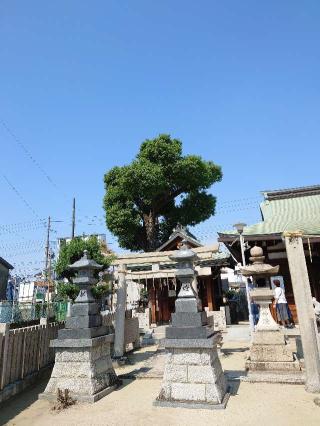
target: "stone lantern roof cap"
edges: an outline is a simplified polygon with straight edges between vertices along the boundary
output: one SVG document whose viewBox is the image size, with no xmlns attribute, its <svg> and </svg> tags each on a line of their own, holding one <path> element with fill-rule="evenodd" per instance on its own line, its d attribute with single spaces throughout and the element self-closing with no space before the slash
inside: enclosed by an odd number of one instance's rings
<svg viewBox="0 0 320 426">
<path fill-rule="evenodd" d="M 83 257 L 79 260 L 75 262 L 71 265 L 69 265 L 69 269 L 81 270 L 82 269 L 94 269 L 98 270 L 102 269 L 103 266 L 99 264 L 92 259 L 90 257 L 87 250 L 84 250 L 84 252 Z"/>
<path fill-rule="evenodd" d="M 175 253 L 168 257 L 172 260 L 177 262 L 192 261 L 196 260 L 198 257 L 196 253 L 192 250 L 189 248 L 187 240 L 183 239 L 185 240 L 182 240 L 182 244 L 179 249 Z"/>
<path fill-rule="evenodd" d="M 261 263 L 259 264 L 251 265 L 243 267 L 240 267 L 240 271 L 243 276 L 253 276 L 257 277 L 262 276 L 260 277 L 278 275 L 279 271 L 279 266 L 272 266 L 267 264 Z"/>
<path fill-rule="evenodd" d="M 279 266 L 274 266 L 264 263 L 265 256 L 263 256 L 263 248 L 256 246 L 250 249 L 251 258 L 250 256 L 251 265 L 241 267 L 240 270 L 241 274 L 245 276 L 255 276 L 257 277 L 277 275 L 279 271 Z"/>
</svg>

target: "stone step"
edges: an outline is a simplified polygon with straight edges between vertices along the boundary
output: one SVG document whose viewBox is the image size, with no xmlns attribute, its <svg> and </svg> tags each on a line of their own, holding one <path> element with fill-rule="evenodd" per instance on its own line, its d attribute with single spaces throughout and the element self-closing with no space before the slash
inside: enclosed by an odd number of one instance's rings
<svg viewBox="0 0 320 426">
<path fill-rule="evenodd" d="M 286 373 L 282 371 L 264 372 L 261 371 L 257 372 L 251 372 L 246 376 L 242 376 L 240 380 L 255 383 L 263 382 L 266 383 L 299 384 L 305 384 L 305 376 L 302 372 L 296 371 L 298 372 L 290 372 Z"/>
</svg>

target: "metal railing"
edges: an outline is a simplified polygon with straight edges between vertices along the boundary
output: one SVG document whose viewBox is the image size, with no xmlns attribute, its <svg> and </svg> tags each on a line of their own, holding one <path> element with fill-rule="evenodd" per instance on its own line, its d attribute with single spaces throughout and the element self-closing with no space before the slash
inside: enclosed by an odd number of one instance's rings
<svg viewBox="0 0 320 426">
<path fill-rule="evenodd" d="M 50 302 L 49 304 L 45 302 L 29 302 L 7 301 L 2 301 L 0 304 L 0 323 L 23 324 L 40 320 L 40 318 L 47 318 L 53 321 L 64 321 L 66 317 L 67 313 L 68 302 Z"/>
</svg>

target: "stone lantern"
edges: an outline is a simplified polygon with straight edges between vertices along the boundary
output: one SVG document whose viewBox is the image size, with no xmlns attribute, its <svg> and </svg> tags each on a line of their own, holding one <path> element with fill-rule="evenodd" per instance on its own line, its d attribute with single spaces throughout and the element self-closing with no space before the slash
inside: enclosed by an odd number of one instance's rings
<svg viewBox="0 0 320 426">
<path fill-rule="evenodd" d="M 177 263 L 177 267 L 176 278 L 180 281 L 181 285 L 180 291 L 177 299 L 175 304 L 175 308 L 176 313 L 181 312 L 185 312 L 187 308 L 189 312 L 196 312 L 200 311 L 200 302 L 197 294 L 192 284 L 193 284 L 196 275 L 194 267 L 194 263 L 198 258 L 197 254 L 188 247 L 186 242 L 187 241 L 183 240 L 179 250 L 177 250 L 175 254 L 169 256 L 170 259 Z M 176 318 L 176 315 L 174 313 L 173 322 Z"/>
<path fill-rule="evenodd" d="M 172 315 L 172 326 L 166 328 L 165 346 L 167 353 L 163 382 L 157 399 L 153 405 L 162 406 L 198 408 L 225 408 L 228 398 L 226 382 L 217 351 L 217 344 L 220 340 L 220 333 L 214 332 L 213 325 L 208 323 L 206 312 L 200 312 L 197 296 L 192 286 L 195 273 L 193 262 L 197 259 L 197 254 L 188 248 L 187 242 L 183 241 L 178 251 L 169 258 L 177 263 L 177 269 L 176 276 L 182 285 L 175 306 L 175 311 Z"/>
<path fill-rule="evenodd" d="M 102 269 L 102 265 L 100 265 L 88 256 L 88 251 L 84 249 L 84 254 L 82 258 L 78 261 L 69 266 L 69 269 L 75 271 L 78 275 L 73 279 L 73 283 L 79 286 L 80 288 L 79 294 L 75 300 L 75 303 L 94 303 L 95 299 L 91 292 L 91 286 L 96 284 L 98 281 L 94 275 L 96 271 L 100 271 Z"/>
<path fill-rule="evenodd" d="M 279 328 L 278 324 L 274 321 L 269 308 L 273 298 L 273 292 L 267 284 L 270 276 L 278 275 L 279 270 L 279 266 L 274 266 L 264 263 L 265 256 L 263 256 L 263 249 L 255 245 L 250 251 L 250 260 L 253 264 L 240 268 L 241 275 L 249 277 L 252 276 L 254 284 L 257 279 L 265 279 L 265 287 L 255 288 L 250 292 L 251 299 L 260 306 L 259 321 L 256 327 L 256 330 L 278 330 Z"/>
<path fill-rule="evenodd" d="M 249 356 L 246 362 L 246 367 L 248 375 L 244 380 L 255 382 L 303 383 L 303 379 L 301 373 L 299 363 L 292 350 L 287 343 L 284 335 L 277 324 L 272 317 L 269 306 L 272 302 L 273 296 L 273 292 L 268 284 L 270 277 L 278 274 L 279 270 L 279 266 L 274 266 L 264 263 L 263 249 L 255 245 L 250 251 L 252 264 L 244 267 L 240 268 L 242 275 L 253 278 L 254 284 L 259 279 L 265 279 L 265 287 L 254 288 L 250 293 L 250 296 L 253 301 L 260 306 L 259 316 L 259 320 L 252 337 L 252 342 Z"/>
<path fill-rule="evenodd" d="M 114 339 L 114 334 L 108 334 L 108 327 L 102 325 L 102 318 L 99 311 L 99 307 L 91 292 L 91 286 L 97 283 L 95 273 L 103 267 L 89 257 L 85 250 L 83 257 L 68 268 L 77 272 L 73 282 L 80 287 L 80 291 L 71 309 L 71 315 L 66 320 L 66 327 L 58 331 L 58 339 L 51 341 L 50 346 L 56 348 L 55 363 L 49 383 L 41 397 L 55 401 L 58 389 L 68 389 L 71 397 L 81 402 L 95 402 L 112 391 L 119 385 L 119 381 L 113 368 L 110 353 L 110 344 Z"/>
</svg>

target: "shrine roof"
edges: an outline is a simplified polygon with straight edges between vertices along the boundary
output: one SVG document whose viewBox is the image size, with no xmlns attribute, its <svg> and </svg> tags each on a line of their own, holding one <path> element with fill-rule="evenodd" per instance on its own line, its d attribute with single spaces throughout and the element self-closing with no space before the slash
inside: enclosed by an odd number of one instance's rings
<svg viewBox="0 0 320 426">
<path fill-rule="evenodd" d="M 294 188 L 285 190 L 269 191 L 263 191 L 264 201 L 260 204 L 260 208 L 263 220 L 255 224 L 245 227 L 243 233 L 244 237 L 263 236 L 278 236 L 287 231 L 300 231 L 306 236 L 320 236 L 320 186 L 309 186 L 311 187 Z M 235 230 L 228 230 L 219 233 L 219 240 L 222 242 L 239 236 Z"/>
</svg>

